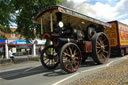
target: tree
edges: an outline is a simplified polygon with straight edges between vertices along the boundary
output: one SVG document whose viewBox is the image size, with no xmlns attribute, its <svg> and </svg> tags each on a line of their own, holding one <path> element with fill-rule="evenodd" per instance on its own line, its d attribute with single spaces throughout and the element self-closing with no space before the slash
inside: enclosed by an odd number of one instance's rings
<svg viewBox="0 0 128 85">
<path fill-rule="evenodd" d="M 7 33 L 11 32 L 9 28 L 10 28 L 9 24 L 10 25 L 12 24 L 10 22 L 14 23 L 13 20 L 12 14 L 10 14 L 14 12 L 12 5 L 11 7 L 11 5 L 10 0 L 0 0 L 0 31 L 5 32 L 3 33 Z M 5 38 L 5 36 L 1 34 L 0 33 L 0 38 Z"/>
<path fill-rule="evenodd" d="M 2 34 L 0 34 L 0 39 L 8 39 Z"/>
<path fill-rule="evenodd" d="M 55 5 L 61 2 L 61 0 L 1 0 L 0 3 L 0 7 L 1 5 L 0 10 L 0 25 L 5 26 L 3 27 L 8 27 L 9 29 L 9 25 L 12 23 L 16 23 L 17 25 L 17 27 L 16 32 L 17 32 L 26 38 L 26 40 L 36 39 L 34 38 L 37 37 L 41 37 L 40 25 L 33 23 L 32 18 L 36 16 L 38 12 L 39 12 L 46 7 L 51 5 Z M 1 30 L 3 28 L 1 27 L 0 27 Z M 2 20 L 1 18 L 2 15 Z"/>
<path fill-rule="evenodd" d="M 40 25 L 33 23 L 32 18 L 36 16 L 37 14 L 38 13 L 47 6 L 52 5 L 54 5 L 60 2 L 60 0 L 12 0 L 14 4 L 15 9 L 17 12 L 16 17 L 16 21 L 18 28 L 16 31 L 18 32 L 26 38 L 26 40 L 35 39 L 35 37 L 41 37 L 41 34 Z"/>
</svg>

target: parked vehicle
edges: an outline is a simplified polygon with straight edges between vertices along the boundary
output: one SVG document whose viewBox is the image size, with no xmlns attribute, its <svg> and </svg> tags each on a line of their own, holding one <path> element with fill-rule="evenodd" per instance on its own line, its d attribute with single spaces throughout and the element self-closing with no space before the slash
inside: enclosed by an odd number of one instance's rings
<svg viewBox="0 0 128 85">
<path fill-rule="evenodd" d="M 106 27 L 105 32 L 108 37 L 109 41 L 110 41 L 111 53 L 113 55 L 119 56 L 123 56 L 127 54 L 128 52 L 128 25 L 126 25 L 117 21 L 112 21 L 107 23 L 110 23 L 112 27 L 110 28 Z"/>
<path fill-rule="evenodd" d="M 111 27 L 111 25 L 109 24 L 90 17 L 83 14 L 77 12 L 68 8 L 61 6 L 53 6 L 49 7 L 43 11 L 40 12 L 34 19 L 34 20 L 36 23 L 41 24 L 41 28 L 44 29 L 43 38 L 51 40 L 51 44 L 53 45 L 46 46 L 42 51 L 40 59 L 43 66 L 49 69 L 54 69 L 59 63 L 63 70 L 70 73 L 71 72 L 76 72 L 79 67 L 81 62 L 87 59 L 88 55 L 91 55 L 95 62 L 99 64 L 102 64 L 107 62 L 109 58 L 110 54 L 110 50 L 109 43 L 108 39 L 104 31 L 105 28 L 103 27 Z"/>
</svg>

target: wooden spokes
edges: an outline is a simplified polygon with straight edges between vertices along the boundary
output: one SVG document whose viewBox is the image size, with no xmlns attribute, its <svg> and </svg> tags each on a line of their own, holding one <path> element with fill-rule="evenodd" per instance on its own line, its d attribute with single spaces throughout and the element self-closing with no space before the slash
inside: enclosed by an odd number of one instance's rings
<svg viewBox="0 0 128 85">
<path fill-rule="evenodd" d="M 42 65 L 47 68 L 49 69 L 53 69 L 58 66 L 59 60 L 58 54 L 55 49 L 54 46 L 46 46 L 48 47 L 44 48 L 41 54 L 41 57 L 40 57 Z"/>
<path fill-rule="evenodd" d="M 63 70 L 67 72 L 75 72 L 78 68 L 80 66 L 81 58 L 81 54 L 79 49 L 77 45 L 73 43 L 68 43 L 64 45 L 61 52 L 60 57 L 60 62 Z"/>
</svg>

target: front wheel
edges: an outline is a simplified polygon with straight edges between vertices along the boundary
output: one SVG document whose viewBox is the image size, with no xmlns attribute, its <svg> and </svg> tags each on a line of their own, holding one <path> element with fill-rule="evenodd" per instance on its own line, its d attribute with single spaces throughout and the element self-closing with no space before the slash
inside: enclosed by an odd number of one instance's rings
<svg viewBox="0 0 128 85">
<path fill-rule="evenodd" d="M 76 44 L 72 43 L 68 43 L 64 45 L 61 50 L 60 55 L 60 64 L 63 70 L 69 73 L 71 73 L 77 71 L 78 67 L 79 68 L 81 61 L 81 52 L 79 48 Z"/>
<path fill-rule="evenodd" d="M 48 46 L 43 49 L 41 53 L 40 60 L 41 58 L 41 62 L 44 67 L 48 69 L 53 69 L 57 67 L 59 63 L 59 59 L 58 54 L 55 49 L 54 46 L 50 45 L 52 46 Z"/>
</svg>

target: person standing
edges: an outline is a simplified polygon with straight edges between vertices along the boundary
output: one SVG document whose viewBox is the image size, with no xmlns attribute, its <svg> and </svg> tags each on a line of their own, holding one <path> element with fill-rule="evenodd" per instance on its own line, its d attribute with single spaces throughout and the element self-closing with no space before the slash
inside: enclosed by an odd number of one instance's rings
<svg viewBox="0 0 128 85">
<path fill-rule="evenodd" d="M 40 46 L 39 51 L 38 50 L 39 54 L 41 54 L 42 50 L 42 46 Z"/>
<path fill-rule="evenodd" d="M 15 63 L 15 59 L 13 55 L 12 50 L 13 49 L 9 48 L 8 55 L 11 60 L 11 61 Z"/>
</svg>

